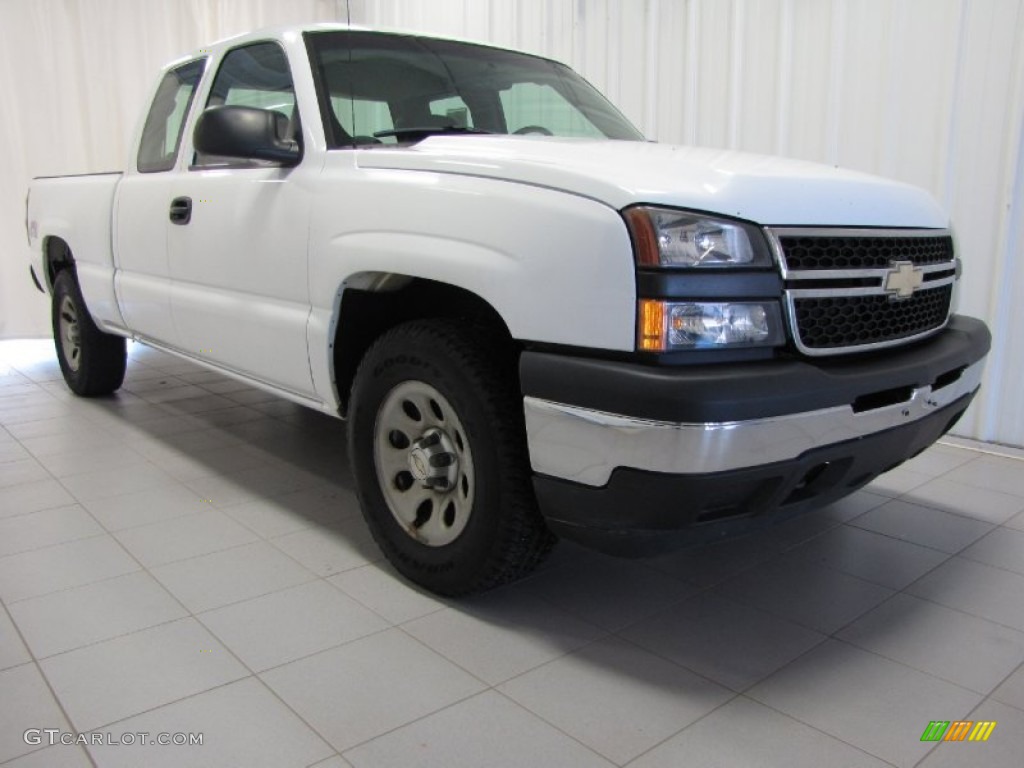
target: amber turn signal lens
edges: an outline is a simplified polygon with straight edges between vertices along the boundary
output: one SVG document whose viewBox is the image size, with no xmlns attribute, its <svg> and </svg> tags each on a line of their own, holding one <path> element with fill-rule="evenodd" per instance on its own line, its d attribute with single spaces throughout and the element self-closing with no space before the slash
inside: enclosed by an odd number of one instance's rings
<svg viewBox="0 0 1024 768">
<path fill-rule="evenodd" d="M 667 330 L 665 320 L 665 302 L 647 299 L 641 299 L 638 305 L 638 349 L 644 351 L 665 351 L 667 344 Z"/>
<path fill-rule="evenodd" d="M 661 261 L 656 232 L 646 209 L 641 206 L 625 210 L 624 215 L 633 239 L 636 263 L 640 266 L 658 267 Z"/>
</svg>

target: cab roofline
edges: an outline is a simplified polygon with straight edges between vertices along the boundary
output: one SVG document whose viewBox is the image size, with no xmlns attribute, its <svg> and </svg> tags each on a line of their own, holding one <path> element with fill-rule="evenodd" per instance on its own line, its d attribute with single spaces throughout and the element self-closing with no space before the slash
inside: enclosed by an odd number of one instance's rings
<svg viewBox="0 0 1024 768">
<path fill-rule="evenodd" d="M 222 38 L 175 59 L 164 66 L 165 70 L 206 55 L 216 54 L 225 49 L 249 42 L 254 42 L 271 39 L 276 40 L 285 40 L 299 36 L 307 32 L 356 31 L 414 37 L 470 44 L 494 49 L 514 52 L 564 64 L 565 62 L 528 51 L 469 38 L 430 33 L 404 28 L 381 27 L 337 22 L 318 22 L 301 25 L 279 25 L 263 27 L 259 29 Z"/>
</svg>

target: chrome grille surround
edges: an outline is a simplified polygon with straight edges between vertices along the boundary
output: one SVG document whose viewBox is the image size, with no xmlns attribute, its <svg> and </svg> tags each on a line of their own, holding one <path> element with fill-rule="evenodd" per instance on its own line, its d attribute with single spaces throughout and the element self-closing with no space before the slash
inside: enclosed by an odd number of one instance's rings
<svg viewBox="0 0 1024 768">
<path fill-rule="evenodd" d="M 799 352 L 809 356 L 828 356 L 899 346 L 931 335 L 945 327 L 949 320 L 952 288 L 959 274 L 959 262 L 954 253 L 951 234 L 947 229 L 897 229 L 768 227 L 765 231 L 784 281 L 784 304 L 790 335 Z M 922 298 L 937 295 L 934 289 L 947 287 L 943 292 L 944 309 L 921 314 L 924 324 L 919 327 L 901 322 L 892 335 L 849 330 L 850 343 L 822 346 L 814 340 L 824 337 L 820 330 L 807 327 L 807 304 L 801 304 L 802 300 L 837 299 L 855 309 L 858 297 L 864 297 L 864 304 L 877 303 L 882 296 L 893 302 L 896 315 L 902 310 L 911 313 Z M 908 269 L 921 277 L 920 283 L 909 297 L 898 298 L 885 287 L 897 270 L 902 273 Z M 805 249 L 843 248 L 836 258 L 800 255 L 787 261 L 787 250 L 795 246 Z M 825 267 L 790 269 L 790 260 L 801 266 L 821 263 Z M 862 267 L 850 264 L 869 264 Z"/>
</svg>

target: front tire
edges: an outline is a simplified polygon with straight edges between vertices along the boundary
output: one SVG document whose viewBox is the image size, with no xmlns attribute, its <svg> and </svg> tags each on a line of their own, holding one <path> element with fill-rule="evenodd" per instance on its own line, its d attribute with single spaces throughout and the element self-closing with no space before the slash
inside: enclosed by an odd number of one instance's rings
<svg viewBox="0 0 1024 768">
<path fill-rule="evenodd" d="M 124 338 L 100 331 L 90 316 L 73 272 L 66 269 L 59 272 L 54 282 L 51 315 L 56 354 L 65 381 L 70 389 L 79 396 L 90 397 L 106 395 L 115 391 L 122 385 L 126 369 L 126 344 Z"/>
<path fill-rule="evenodd" d="M 532 488 L 514 366 L 503 367 L 499 357 L 486 352 L 488 341 L 473 331 L 449 321 L 435 320 L 402 324 L 383 335 L 368 351 L 357 372 L 352 396 L 348 436 L 349 454 L 363 513 L 378 545 L 397 570 L 410 580 L 438 594 L 452 596 L 487 590 L 527 575 L 546 556 L 555 542 L 538 511 Z"/>
</svg>

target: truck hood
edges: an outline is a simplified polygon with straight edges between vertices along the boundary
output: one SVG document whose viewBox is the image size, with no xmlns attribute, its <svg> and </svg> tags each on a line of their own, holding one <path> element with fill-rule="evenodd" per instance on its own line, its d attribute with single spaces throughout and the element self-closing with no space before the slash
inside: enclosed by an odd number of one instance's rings
<svg viewBox="0 0 1024 768">
<path fill-rule="evenodd" d="M 916 187 L 831 166 L 790 159 L 723 150 L 640 142 L 516 136 L 459 135 L 431 137 L 413 146 L 394 149 L 379 147 L 358 152 L 357 164 L 362 168 L 404 170 L 477 176 L 539 186 L 588 197 L 618 209 L 634 203 L 659 204 L 733 216 L 770 226 L 852 226 L 940 228 L 948 226 L 948 217 L 929 194 Z"/>
</svg>

